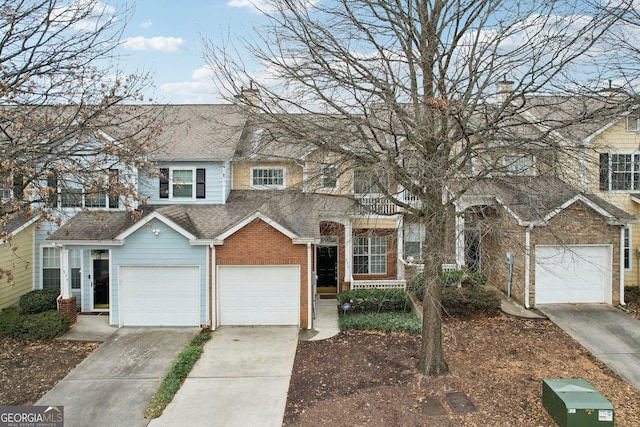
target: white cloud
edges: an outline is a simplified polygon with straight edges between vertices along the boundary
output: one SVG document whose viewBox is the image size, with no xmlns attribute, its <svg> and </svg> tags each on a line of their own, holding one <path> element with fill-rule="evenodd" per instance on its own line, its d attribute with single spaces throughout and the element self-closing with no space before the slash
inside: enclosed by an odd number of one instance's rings
<svg viewBox="0 0 640 427">
<path fill-rule="evenodd" d="M 270 12 L 276 10 L 277 8 L 273 0 L 228 0 L 226 4 L 230 7 L 246 8 L 250 8 L 261 11 Z M 309 8 L 319 2 L 321 0 L 300 0 L 299 6 Z"/>
<path fill-rule="evenodd" d="M 140 24 L 140 28 L 144 29 L 148 29 L 152 27 L 152 23 L 151 20 L 148 20 Z"/>
<path fill-rule="evenodd" d="M 83 31 L 94 31 L 103 23 L 112 19 L 116 13 L 116 9 L 100 1 L 82 0 L 74 0 L 67 5 L 54 8 L 52 12 L 52 21 L 63 27 L 68 25 L 76 30 Z M 82 19 L 79 17 L 85 17 Z"/>
<path fill-rule="evenodd" d="M 186 50 L 186 42 L 183 38 L 165 37 L 158 37 L 146 38 L 142 36 L 127 38 L 123 44 L 125 48 L 136 51 L 151 51 L 174 52 L 178 52 Z"/>
<path fill-rule="evenodd" d="M 191 80 L 181 82 L 165 83 L 160 85 L 160 89 L 164 92 L 169 99 L 169 103 L 173 99 L 179 99 L 181 103 L 193 104 L 210 103 L 218 103 L 223 101 L 216 95 L 216 87 L 213 79 L 214 75 L 214 71 L 211 67 L 205 66 L 192 71 Z"/>
</svg>

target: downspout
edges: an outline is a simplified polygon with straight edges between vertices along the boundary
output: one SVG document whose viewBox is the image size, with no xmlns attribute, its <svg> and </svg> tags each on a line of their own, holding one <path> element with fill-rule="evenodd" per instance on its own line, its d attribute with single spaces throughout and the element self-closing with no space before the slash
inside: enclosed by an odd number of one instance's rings
<svg viewBox="0 0 640 427">
<path fill-rule="evenodd" d="M 620 226 L 619 259 L 620 257 L 619 264 L 619 300 L 621 306 L 625 306 L 624 295 L 624 242 L 625 226 Z"/>
<path fill-rule="evenodd" d="M 530 258 L 531 260 L 530 251 L 530 244 L 531 246 L 530 235 L 531 230 L 533 227 L 533 223 L 525 228 L 525 274 L 524 297 L 524 304 L 526 309 L 530 309 L 529 299 L 530 285 Z"/>
<path fill-rule="evenodd" d="M 308 310 L 307 317 L 308 315 L 307 329 L 312 329 L 313 310 L 313 306 L 315 303 L 312 286 L 313 285 L 312 276 L 312 245 L 309 241 L 307 244 L 307 270 L 308 268 L 307 277 L 308 299 Z"/>
<path fill-rule="evenodd" d="M 216 259 L 215 246 L 212 242 L 209 246 L 210 255 L 209 258 L 209 301 L 210 323 L 211 330 L 215 330 L 217 327 L 217 314 L 215 308 L 216 292 L 215 294 L 216 285 L 215 287 L 216 269 Z"/>
</svg>

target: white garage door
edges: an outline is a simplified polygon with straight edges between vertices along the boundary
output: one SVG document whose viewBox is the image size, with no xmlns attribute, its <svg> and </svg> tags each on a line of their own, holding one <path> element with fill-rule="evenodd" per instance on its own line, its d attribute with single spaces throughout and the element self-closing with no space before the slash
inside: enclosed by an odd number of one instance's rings
<svg viewBox="0 0 640 427">
<path fill-rule="evenodd" d="M 220 325 L 299 325 L 300 275 L 299 266 L 290 266 L 218 266 L 218 288 Z"/>
<path fill-rule="evenodd" d="M 200 326 L 199 309 L 199 289 L 200 275 L 198 266 L 122 266 L 120 270 L 119 290 L 120 294 L 120 324 L 128 326 Z"/>
<path fill-rule="evenodd" d="M 607 245 L 571 245 L 567 246 L 537 246 L 535 252 L 535 298 L 536 304 L 566 303 L 611 303 L 612 265 L 612 247 Z"/>
</svg>

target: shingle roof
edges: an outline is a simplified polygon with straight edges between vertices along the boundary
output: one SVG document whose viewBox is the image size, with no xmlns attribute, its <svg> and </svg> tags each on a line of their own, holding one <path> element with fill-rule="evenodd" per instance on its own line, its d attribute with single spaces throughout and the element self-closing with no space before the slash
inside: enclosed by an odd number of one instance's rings
<svg viewBox="0 0 640 427">
<path fill-rule="evenodd" d="M 497 202 L 511 211 L 516 217 L 525 222 L 536 222 L 541 221 L 568 202 L 579 196 L 606 212 L 611 219 L 623 224 L 636 222 L 636 217 L 626 212 L 594 194 L 583 193 L 557 178 L 550 176 L 526 177 L 507 177 L 480 179 L 473 183 L 465 192 L 465 196 L 484 195 L 495 197 Z"/>
<path fill-rule="evenodd" d="M 232 158 L 246 122 L 246 111 L 242 106 L 231 104 L 220 104 L 218 105 L 171 105 L 166 107 L 164 126 L 156 141 L 156 148 L 150 156 L 151 160 L 171 160 L 224 161 Z"/>
<path fill-rule="evenodd" d="M 324 215 L 347 212 L 353 205 L 353 201 L 345 197 L 312 194 L 290 191 L 257 191 L 248 190 L 232 192 L 226 204 L 192 205 L 158 205 L 145 207 L 144 211 L 137 213 L 143 218 L 155 211 L 202 240 L 213 240 L 245 219 L 256 213 L 264 215 L 300 237 L 315 238 L 320 236 L 319 224 Z M 62 241 L 103 241 L 113 239 L 135 223 L 132 213 L 122 212 L 89 212 L 79 213 L 51 236 L 47 240 Z"/>
</svg>

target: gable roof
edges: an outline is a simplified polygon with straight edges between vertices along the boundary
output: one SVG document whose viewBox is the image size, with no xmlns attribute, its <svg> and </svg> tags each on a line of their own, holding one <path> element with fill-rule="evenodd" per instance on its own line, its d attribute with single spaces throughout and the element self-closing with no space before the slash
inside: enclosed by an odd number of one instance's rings
<svg viewBox="0 0 640 427">
<path fill-rule="evenodd" d="M 231 192 L 226 204 L 192 205 L 158 205 L 148 206 L 134 214 L 127 212 L 80 212 L 47 239 L 68 244 L 88 244 L 92 242 L 111 242 L 116 245 L 151 219 L 156 218 L 167 223 L 186 237 L 193 236 L 193 243 L 206 244 L 214 243 L 218 244 L 249 220 L 262 219 L 293 239 L 316 239 L 320 237 L 320 222 L 323 216 L 335 212 L 346 212 L 353 207 L 353 201 L 345 197 L 303 193 L 296 191 L 266 191 L 245 190 Z"/>
<path fill-rule="evenodd" d="M 155 148 L 149 158 L 155 161 L 226 161 L 232 158 L 246 122 L 246 111 L 243 106 L 231 104 L 207 105 L 173 105 L 165 106 L 164 123 L 161 131 L 155 141 Z"/>
<path fill-rule="evenodd" d="M 581 202 L 588 206 L 607 219 L 611 224 L 624 225 L 637 222 L 636 217 L 593 194 L 581 192 L 557 178 L 550 176 L 539 176 L 537 177 L 521 177 L 491 178 L 481 179 L 471 184 L 462 197 L 474 197 L 489 196 L 506 209 L 522 226 L 533 225 L 542 225 L 563 210 L 577 202 Z"/>
</svg>

